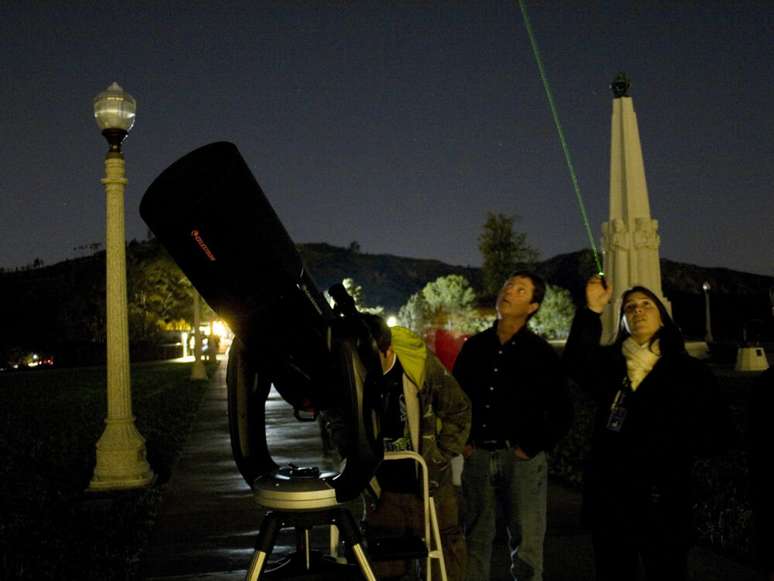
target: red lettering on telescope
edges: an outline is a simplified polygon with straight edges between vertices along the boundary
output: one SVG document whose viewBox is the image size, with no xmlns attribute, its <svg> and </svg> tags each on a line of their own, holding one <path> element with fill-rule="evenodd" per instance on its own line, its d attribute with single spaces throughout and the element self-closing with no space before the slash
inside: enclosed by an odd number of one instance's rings
<svg viewBox="0 0 774 581">
<path fill-rule="evenodd" d="M 197 244 L 207 257 L 211 261 L 216 261 L 216 258 L 212 252 L 202 238 L 198 230 L 194 229 L 191 233 L 191 235 Z"/>
</svg>

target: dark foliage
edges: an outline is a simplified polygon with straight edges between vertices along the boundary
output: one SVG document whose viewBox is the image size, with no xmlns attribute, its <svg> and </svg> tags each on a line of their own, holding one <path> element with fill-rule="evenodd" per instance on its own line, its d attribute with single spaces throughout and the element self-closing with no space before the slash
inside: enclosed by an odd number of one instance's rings
<svg viewBox="0 0 774 581">
<path fill-rule="evenodd" d="M 87 257 L 62 262 L 51 266 L 15 272 L 0 273 L 0 319 L 5 323 L 0 338 L 0 369 L 12 355 L 34 351 L 53 355 L 57 365 L 68 366 L 105 363 L 105 254 L 103 250 Z M 169 342 L 160 329 L 158 323 L 191 318 L 192 292 L 191 285 L 168 255 L 154 239 L 146 242 L 132 241 L 127 247 L 127 293 L 130 341 L 138 360 L 165 357 L 161 346 Z"/>
<path fill-rule="evenodd" d="M 479 247 L 483 260 L 482 269 L 483 295 L 487 297 L 495 297 L 506 280 L 513 272 L 522 268 L 532 269 L 539 258 L 539 251 L 528 243 L 526 233 L 514 230 L 514 223 L 520 220 L 520 216 L 489 212 L 478 239 Z"/>
</svg>

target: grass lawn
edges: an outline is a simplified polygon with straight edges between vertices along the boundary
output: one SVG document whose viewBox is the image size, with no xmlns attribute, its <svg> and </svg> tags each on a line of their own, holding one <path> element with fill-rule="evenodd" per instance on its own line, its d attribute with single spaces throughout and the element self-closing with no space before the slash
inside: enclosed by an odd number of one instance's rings
<svg viewBox="0 0 774 581">
<path fill-rule="evenodd" d="M 197 411 L 207 382 L 190 382 L 190 363 L 160 362 L 132 366 L 133 409 L 138 430 L 146 438 L 147 458 L 158 478 L 152 487 L 138 491 L 94 494 L 85 492 L 93 473 L 96 457 L 95 445 L 103 431 L 106 412 L 106 369 L 102 367 L 27 371 L 0 374 L 0 579 L 60 580 L 113 579 L 133 579 L 140 555 L 154 521 L 163 488 Z"/>
</svg>

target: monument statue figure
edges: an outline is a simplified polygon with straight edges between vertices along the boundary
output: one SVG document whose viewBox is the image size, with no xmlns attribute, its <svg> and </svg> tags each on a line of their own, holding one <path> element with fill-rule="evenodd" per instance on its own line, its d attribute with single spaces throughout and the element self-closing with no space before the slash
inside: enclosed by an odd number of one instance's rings
<svg viewBox="0 0 774 581">
<path fill-rule="evenodd" d="M 614 95 L 612 108 L 609 204 L 609 219 L 602 227 L 602 246 L 605 251 L 604 268 L 607 278 L 613 285 L 618 296 L 626 289 L 638 284 L 653 290 L 671 312 L 671 305 L 663 295 L 659 254 L 660 240 L 657 221 L 651 217 L 647 185 L 637 119 L 629 92 L 631 83 L 625 73 L 619 73 L 610 85 Z M 619 324 L 618 317 L 620 304 L 609 304 L 603 313 L 603 342 L 611 341 Z"/>
</svg>

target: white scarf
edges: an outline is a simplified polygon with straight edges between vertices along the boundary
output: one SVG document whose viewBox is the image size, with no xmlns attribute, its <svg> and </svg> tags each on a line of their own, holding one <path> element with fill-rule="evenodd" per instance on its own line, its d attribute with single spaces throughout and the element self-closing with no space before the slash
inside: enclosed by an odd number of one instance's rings
<svg viewBox="0 0 774 581">
<path fill-rule="evenodd" d="M 627 374 L 631 383 L 632 391 L 636 390 L 639 385 L 652 369 L 660 357 L 660 351 L 657 339 L 652 345 L 645 344 L 640 346 L 632 337 L 628 337 L 622 344 L 622 353 L 626 360 L 627 370 Z"/>
</svg>

